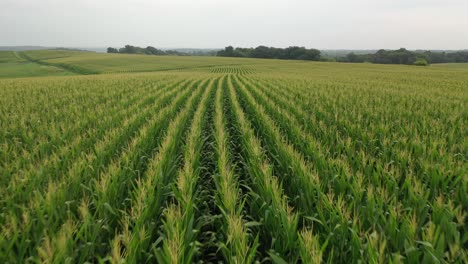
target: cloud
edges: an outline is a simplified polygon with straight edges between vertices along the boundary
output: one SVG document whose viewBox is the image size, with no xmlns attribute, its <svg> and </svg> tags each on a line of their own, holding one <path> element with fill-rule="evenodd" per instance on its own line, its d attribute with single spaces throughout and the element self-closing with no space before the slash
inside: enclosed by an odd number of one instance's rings
<svg viewBox="0 0 468 264">
<path fill-rule="evenodd" d="M 203 0 L 198 1 L 186 0 L 133 0 L 77 0 L 73 1 L 67 0 L 3 0 L 0 12 L 0 45 L 18 45 L 35 44 L 58 46 L 118 46 L 130 43 L 137 45 L 152 45 L 160 47 L 222 47 L 230 44 L 242 46 L 255 46 L 260 44 L 276 46 L 301 45 L 320 48 L 398 48 L 404 46 L 408 48 L 468 48 L 468 34 L 462 29 L 468 27 L 468 16 L 464 15 L 468 7 L 468 1 L 454 0 L 439 1 L 435 0 L 380 0 L 330 0 L 326 1 L 302 0 L 239 0 L 235 1 Z M 441 36 L 438 40 L 430 36 Z"/>
</svg>

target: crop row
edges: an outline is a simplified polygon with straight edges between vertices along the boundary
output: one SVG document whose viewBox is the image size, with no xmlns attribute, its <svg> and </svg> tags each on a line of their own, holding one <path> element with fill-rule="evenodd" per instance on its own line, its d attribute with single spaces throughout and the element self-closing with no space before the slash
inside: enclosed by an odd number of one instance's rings
<svg viewBox="0 0 468 264">
<path fill-rule="evenodd" d="M 438 100 L 423 91 L 420 98 L 409 97 L 406 92 L 389 89 L 376 90 L 363 84 L 318 83 L 306 78 L 277 78 L 255 74 L 242 68 L 213 68 L 214 73 L 162 73 L 158 75 L 79 77 L 58 81 L 53 79 L 5 81 L 0 108 L 0 163 L 1 167 L 0 192 L 0 262 L 5 263 L 39 262 L 182 263 L 223 261 L 230 263 L 251 263 L 264 261 L 278 263 L 363 262 L 367 263 L 406 262 L 414 263 L 467 262 L 466 244 L 468 240 L 465 221 L 467 208 L 466 149 L 463 128 L 467 124 L 459 105 L 449 100 Z M 433 110 L 434 103 L 447 109 Z M 404 107 L 413 109 L 410 115 Z"/>
</svg>

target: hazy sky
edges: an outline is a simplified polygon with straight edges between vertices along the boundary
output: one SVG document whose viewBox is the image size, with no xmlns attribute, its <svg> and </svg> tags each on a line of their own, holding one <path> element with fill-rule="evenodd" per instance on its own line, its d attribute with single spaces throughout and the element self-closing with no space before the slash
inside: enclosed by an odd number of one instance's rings
<svg viewBox="0 0 468 264">
<path fill-rule="evenodd" d="M 92 47 L 122 46 L 126 44 L 161 47 L 220 48 L 229 45 L 248 47 L 263 45 L 281 47 L 296 45 L 325 49 L 368 49 L 383 48 L 468 49 L 468 0 L 234 0 L 68 0 L 0 0 L 0 46 L 13 45 L 34 45 L 57 46 Z"/>
</svg>

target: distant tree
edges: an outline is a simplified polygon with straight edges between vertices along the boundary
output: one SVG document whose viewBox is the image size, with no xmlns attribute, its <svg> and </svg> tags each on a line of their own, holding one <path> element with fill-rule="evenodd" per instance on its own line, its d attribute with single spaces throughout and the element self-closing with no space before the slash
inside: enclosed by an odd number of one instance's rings
<svg viewBox="0 0 468 264">
<path fill-rule="evenodd" d="M 354 53 L 352 52 L 346 55 L 346 57 L 347 61 L 350 62 L 358 62 L 358 56 Z"/>
<path fill-rule="evenodd" d="M 428 62 L 433 63 L 441 63 L 448 62 L 447 56 L 445 52 L 436 52 L 427 51 L 422 53 L 422 55 L 426 58 Z"/>
<path fill-rule="evenodd" d="M 459 52 L 447 53 L 447 61 L 451 62 L 460 63 L 464 62 L 468 62 L 468 51 L 457 51 Z"/>
<path fill-rule="evenodd" d="M 228 57 L 234 57 L 235 53 L 234 52 L 234 48 L 232 46 L 228 46 L 223 49 L 225 50 L 222 50 L 218 51 L 217 56 Z"/>
<path fill-rule="evenodd" d="M 119 51 L 121 53 L 135 54 L 139 52 L 138 51 L 137 47 L 129 45 L 125 45 L 125 47 L 124 48 L 120 48 Z"/>
<path fill-rule="evenodd" d="M 236 47 L 234 51 L 234 57 L 251 57 L 252 52 L 253 50 L 253 48 L 244 48 Z"/>
<path fill-rule="evenodd" d="M 108 47 L 107 49 L 107 53 L 118 53 L 119 52 L 116 48 Z"/>
<path fill-rule="evenodd" d="M 374 63 L 385 64 L 389 64 L 392 62 L 387 58 L 386 53 L 386 51 L 382 49 L 380 49 L 374 54 L 372 62 Z"/>
<path fill-rule="evenodd" d="M 158 55 L 164 55 L 185 56 L 216 56 L 216 50 L 196 50 L 185 49 L 188 51 L 174 50 L 161 50 L 151 46 L 148 46 L 145 48 L 129 45 L 125 45 L 125 47 L 118 49 L 113 48 L 109 47 L 107 50 L 108 53 L 116 53 L 135 54 Z M 218 56 L 222 56 L 219 53 Z"/>
<path fill-rule="evenodd" d="M 290 46 L 284 50 L 283 54 L 280 54 L 280 56 L 285 58 L 286 59 L 297 59 L 305 54 L 306 51 L 304 47 Z"/>
<path fill-rule="evenodd" d="M 157 55 L 163 55 L 164 53 L 163 51 L 155 48 L 151 46 L 147 46 L 149 47 L 146 47 L 145 52 L 146 54 Z"/>
<path fill-rule="evenodd" d="M 413 64 L 417 66 L 427 66 L 430 64 L 427 62 L 428 61 L 422 58 L 420 58 L 416 60 Z"/>
<path fill-rule="evenodd" d="M 320 60 L 320 56 L 321 52 L 319 50 L 315 49 L 306 49 L 304 54 L 298 58 L 300 59 L 307 60 L 316 61 Z"/>
<path fill-rule="evenodd" d="M 225 51 L 227 55 L 233 55 L 234 51 L 234 48 L 231 46 L 229 46 L 225 48 Z"/>
<path fill-rule="evenodd" d="M 384 50 L 382 49 L 376 52 L 372 57 L 372 63 L 387 64 L 405 64 L 409 65 L 414 63 L 418 57 L 416 53 L 414 52 L 409 51 L 404 48 L 401 48 L 397 50 Z"/>
<path fill-rule="evenodd" d="M 338 62 L 369 62 L 383 64 L 391 64 L 422 65 L 425 63 L 429 64 L 438 63 L 451 63 L 468 62 L 468 51 L 445 52 L 425 51 L 420 50 L 414 51 L 410 51 L 403 48 L 396 50 L 384 50 L 382 49 L 373 54 L 355 54 L 351 52 L 344 57 L 339 57 Z"/>
<path fill-rule="evenodd" d="M 254 58 L 270 58 L 274 57 L 270 54 L 270 48 L 269 48 L 265 46 L 257 46 L 252 52 L 251 56 Z"/>
<path fill-rule="evenodd" d="M 216 56 L 233 57 L 240 57 L 263 58 L 288 59 L 305 60 L 320 60 L 320 51 L 315 49 L 307 49 L 304 47 L 300 47 L 292 46 L 285 49 L 263 46 L 259 46 L 255 48 L 240 48 L 238 47 L 234 49 L 231 45 L 222 50 L 218 51 Z"/>
<path fill-rule="evenodd" d="M 162 51 L 164 55 L 182 56 L 190 56 L 190 54 L 185 52 L 181 52 L 176 50 L 165 50 L 167 51 Z"/>
</svg>

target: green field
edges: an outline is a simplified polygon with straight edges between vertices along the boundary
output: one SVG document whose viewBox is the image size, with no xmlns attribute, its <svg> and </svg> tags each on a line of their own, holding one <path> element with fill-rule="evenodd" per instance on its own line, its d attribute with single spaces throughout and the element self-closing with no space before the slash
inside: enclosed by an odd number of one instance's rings
<svg viewBox="0 0 468 264">
<path fill-rule="evenodd" d="M 73 73 L 65 71 L 64 69 L 50 65 L 42 65 L 35 63 L 30 62 L 21 57 L 18 53 L 9 51 L 0 51 L 0 78 L 15 78 L 22 77 L 45 76 L 51 76 L 72 75 Z"/>
<path fill-rule="evenodd" d="M 425 67 L 203 57 L 181 57 L 108 54 L 62 51 L 28 51 L 23 53 L 0 53 L 0 263 L 190 263 L 195 262 L 256 263 L 467 263 L 467 225 L 468 195 L 468 64 Z M 28 64 L 59 69 L 55 78 L 46 72 L 24 74 Z"/>
<path fill-rule="evenodd" d="M 259 60 L 249 59 L 238 59 L 210 57 L 168 56 L 155 56 L 141 55 L 119 54 L 107 54 L 88 52 L 64 51 L 45 50 L 41 51 L 27 51 L 23 54 L 31 58 L 55 65 L 70 65 L 93 72 L 100 73 L 117 73 L 140 72 L 169 71 L 167 70 L 185 70 L 192 69 L 192 70 L 208 68 L 216 66 L 236 66 L 240 64 L 258 64 Z"/>
</svg>

